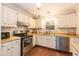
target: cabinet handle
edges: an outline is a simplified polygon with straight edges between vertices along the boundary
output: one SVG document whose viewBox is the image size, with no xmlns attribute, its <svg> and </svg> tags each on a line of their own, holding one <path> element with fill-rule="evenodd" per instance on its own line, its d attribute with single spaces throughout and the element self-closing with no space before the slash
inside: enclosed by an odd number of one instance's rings
<svg viewBox="0 0 79 59">
<path fill-rule="evenodd" d="M 14 48 L 13 46 L 12 48 Z"/>
<path fill-rule="evenodd" d="M 8 50 L 10 50 L 9 47 Z"/>
<path fill-rule="evenodd" d="M 76 56 L 79 56 L 77 55 L 79 54 L 75 53 Z"/>
<path fill-rule="evenodd" d="M 49 40 L 51 39 L 46 39 Z"/>
<path fill-rule="evenodd" d="M 16 43 L 18 42 L 17 40 Z"/>
<path fill-rule="evenodd" d="M 4 47 L 3 44 L 2 47 Z"/>
</svg>

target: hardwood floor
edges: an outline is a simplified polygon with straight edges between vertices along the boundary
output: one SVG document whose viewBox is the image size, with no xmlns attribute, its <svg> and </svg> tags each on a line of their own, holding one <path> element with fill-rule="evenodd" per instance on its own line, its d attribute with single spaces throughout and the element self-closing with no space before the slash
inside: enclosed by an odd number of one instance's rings
<svg viewBox="0 0 79 59">
<path fill-rule="evenodd" d="M 31 51 L 25 56 L 72 56 L 72 54 L 70 53 L 60 51 L 54 50 L 56 49 L 51 49 L 39 46 L 35 46 L 32 50 L 33 51 Z"/>
</svg>

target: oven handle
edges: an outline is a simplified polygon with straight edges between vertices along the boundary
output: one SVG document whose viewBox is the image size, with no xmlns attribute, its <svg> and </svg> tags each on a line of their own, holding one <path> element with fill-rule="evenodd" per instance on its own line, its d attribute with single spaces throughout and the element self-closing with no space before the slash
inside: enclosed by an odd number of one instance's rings
<svg viewBox="0 0 79 59">
<path fill-rule="evenodd" d="M 24 38 L 23 41 L 28 40 L 33 38 L 31 37 L 29 38 Z"/>
</svg>

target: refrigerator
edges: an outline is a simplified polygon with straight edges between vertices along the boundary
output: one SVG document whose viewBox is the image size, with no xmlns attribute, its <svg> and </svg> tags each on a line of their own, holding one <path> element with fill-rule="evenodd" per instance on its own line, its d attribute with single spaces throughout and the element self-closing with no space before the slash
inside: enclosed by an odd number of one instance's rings
<svg viewBox="0 0 79 59">
<path fill-rule="evenodd" d="M 56 49 L 62 51 L 69 52 L 69 49 L 70 41 L 69 37 L 57 36 L 56 37 Z"/>
</svg>

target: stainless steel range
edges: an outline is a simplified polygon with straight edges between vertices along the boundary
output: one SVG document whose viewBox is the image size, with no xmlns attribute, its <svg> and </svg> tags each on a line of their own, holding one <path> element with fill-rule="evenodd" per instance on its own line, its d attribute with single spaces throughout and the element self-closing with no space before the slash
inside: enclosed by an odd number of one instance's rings
<svg viewBox="0 0 79 59">
<path fill-rule="evenodd" d="M 32 40 L 32 36 L 29 36 L 25 38 L 22 38 L 22 46 L 23 50 L 22 48 L 22 54 L 24 55 L 28 53 L 32 48 L 33 45 Z"/>
<path fill-rule="evenodd" d="M 34 37 L 31 35 L 27 35 L 27 33 L 25 33 L 21 31 L 22 32 L 16 33 L 14 31 L 14 35 L 20 37 L 21 37 L 21 56 L 22 56 L 26 55 L 32 48 L 33 44 L 32 38 Z"/>
</svg>

